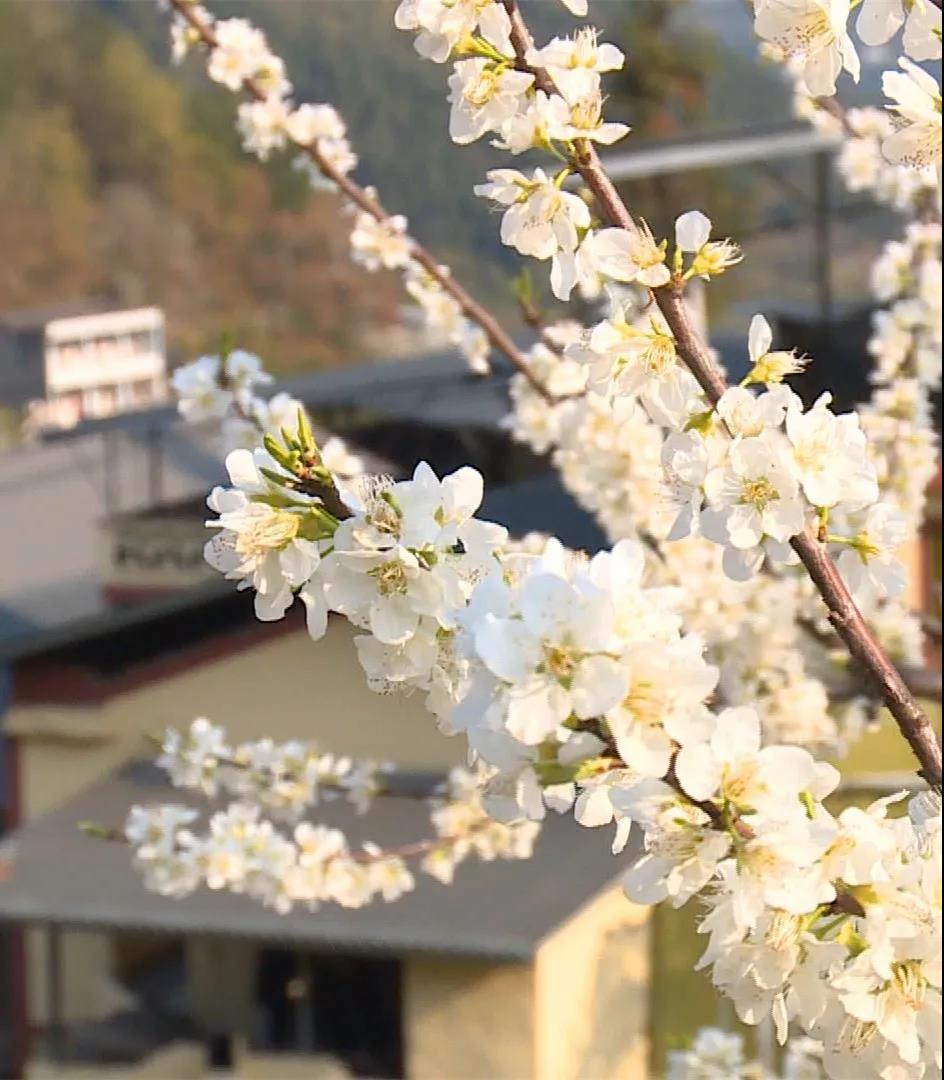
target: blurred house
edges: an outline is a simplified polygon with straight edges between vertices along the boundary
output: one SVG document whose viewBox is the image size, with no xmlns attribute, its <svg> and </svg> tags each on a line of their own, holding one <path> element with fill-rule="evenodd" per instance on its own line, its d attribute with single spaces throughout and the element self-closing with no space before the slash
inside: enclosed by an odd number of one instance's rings
<svg viewBox="0 0 944 1080">
<path fill-rule="evenodd" d="M 242 898 L 207 893 L 175 902 L 145 892 L 121 847 L 85 838 L 76 827 L 85 819 L 119 827 L 131 803 L 180 799 L 147 763 L 147 737 L 205 714 L 226 725 L 234 739 L 304 737 L 334 751 L 392 761 L 402 794 L 382 797 L 366 818 L 335 802 L 318 808 L 317 818 L 343 827 L 353 840 L 397 844 L 429 835 L 428 811 L 420 798 L 465 758 L 463 744 L 438 734 L 418 698 L 379 697 L 367 691 L 345 620 L 332 621 L 326 640 L 312 647 L 297 611 L 277 625 L 256 622 L 249 599 L 208 574 L 200 556 L 206 534 L 201 494 L 222 471 L 168 411 L 93 422 L 33 452 L 67 454 L 95 439 L 114 470 L 108 499 L 100 485 L 78 527 L 96 538 L 70 572 L 94 581 L 94 593 L 72 614 L 47 609 L 32 625 L 0 623 L 0 662 L 11 687 L 4 721 L 8 834 L 0 884 L 0 921 L 7 925 L 0 1016 L 7 1015 L 7 1066 L 30 1076 L 203 1076 L 212 1065 L 246 1076 L 573 1077 L 644 1077 L 647 1058 L 648 918 L 625 900 L 615 881 L 626 859 L 614 860 L 604 831 L 588 837 L 568 819 L 547 822 L 533 859 L 522 863 L 467 863 L 448 889 L 427 878 L 405 900 L 350 913 L 333 907 L 281 917 Z M 285 387 L 308 401 L 316 416 L 397 475 L 425 456 L 444 471 L 471 459 L 485 472 L 492 493 L 483 513 L 507 522 L 515 532 L 553 528 L 575 547 L 598 548 L 603 538 L 542 463 L 511 444 L 501 427 L 507 374 L 473 382 L 457 360 L 432 358 L 321 374 Z M 31 482 L 45 467 L 33 457 L 16 505 L 26 533 L 16 544 L 41 544 L 39 519 L 53 492 Z M 55 551 L 47 550 L 45 573 L 55 577 Z M 171 459 L 175 462 L 173 500 L 167 498 Z"/>
<path fill-rule="evenodd" d="M 164 313 L 155 307 L 113 311 L 88 301 L 7 312 L 0 314 L 0 404 L 19 410 L 28 409 L 30 425 L 37 429 L 69 428 L 83 420 L 150 408 L 167 400 L 167 372 Z"/>
</svg>

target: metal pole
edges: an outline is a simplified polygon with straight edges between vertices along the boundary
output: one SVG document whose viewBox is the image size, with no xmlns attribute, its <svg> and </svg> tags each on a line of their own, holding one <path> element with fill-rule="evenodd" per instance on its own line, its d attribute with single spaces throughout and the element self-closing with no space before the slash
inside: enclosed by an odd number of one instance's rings
<svg viewBox="0 0 944 1080">
<path fill-rule="evenodd" d="M 117 492 L 118 488 L 117 461 L 118 456 L 115 451 L 115 436 L 121 434 L 113 429 L 102 431 L 103 474 L 104 488 L 104 508 L 106 516 L 117 512 L 118 508 Z"/>
<path fill-rule="evenodd" d="M 833 319 L 833 291 L 831 270 L 832 252 L 832 151 L 826 150 L 814 154 L 815 192 L 815 205 L 814 226 L 816 233 L 814 238 L 815 254 L 814 270 L 818 293 L 817 299 L 820 323 L 827 338 L 831 335 Z"/>
<path fill-rule="evenodd" d="M 163 455 L 164 451 L 163 432 L 156 423 L 148 429 L 147 440 L 148 444 L 149 502 L 151 507 L 157 506 L 163 500 Z"/>
<path fill-rule="evenodd" d="M 50 1058 L 54 1063 L 63 1059 L 64 1044 L 62 966 L 61 927 L 57 924 L 50 924 L 47 931 L 47 1016 L 48 1050 Z"/>
</svg>

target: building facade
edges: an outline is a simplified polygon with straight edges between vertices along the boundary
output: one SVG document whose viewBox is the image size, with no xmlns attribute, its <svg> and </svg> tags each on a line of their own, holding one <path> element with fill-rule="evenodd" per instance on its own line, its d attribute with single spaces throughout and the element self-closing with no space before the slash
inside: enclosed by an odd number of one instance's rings
<svg viewBox="0 0 944 1080">
<path fill-rule="evenodd" d="M 166 401 L 168 388 L 164 313 L 155 307 L 120 310 L 97 309 L 94 305 L 74 304 L 0 314 L 0 402 L 11 408 L 28 410 L 31 425 L 39 429 L 69 428 L 82 421 L 150 408 Z"/>
</svg>

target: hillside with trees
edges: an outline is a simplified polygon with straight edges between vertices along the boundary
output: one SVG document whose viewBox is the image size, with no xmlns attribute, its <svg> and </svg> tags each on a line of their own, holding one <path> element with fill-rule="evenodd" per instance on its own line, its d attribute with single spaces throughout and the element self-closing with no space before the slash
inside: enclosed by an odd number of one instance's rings
<svg viewBox="0 0 944 1080">
<path fill-rule="evenodd" d="M 166 20 L 153 4 L 111 0 L 80 4 L 43 4 L 7 0 L 0 13 L 0 310 L 94 295 L 119 305 L 158 304 L 167 310 L 174 361 L 213 347 L 223 332 L 264 353 L 274 371 L 300 370 L 363 358 L 382 336 L 376 332 L 398 317 L 399 283 L 384 275 L 366 275 L 348 259 L 347 228 L 332 193 L 310 191 L 286 154 L 262 166 L 241 153 L 233 127 L 233 98 L 206 81 L 198 65 L 170 66 Z M 498 242 L 488 207 L 472 195 L 472 185 L 501 155 L 484 142 L 457 152 L 446 136 L 444 69 L 416 62 L 411 41 L 391 28 L 391 3 L 342 0 L 281 4 L 245 0 L 217 6 L 220 16 L 241 14 L 263 26 L 290 69 L 298 100 L 330 100 L 341 107 L 361 159 L 358 176 L 382 189 L 388 205 L 407 214 L 417 235 L 517 328 L 509 283 L 518 270 L 518 259 Z M 725 126 L 726 117 L 712 89 L 735 78 L 769 91 L 772 83 L 748 56 L 731 56 L 714 32 L 675 20 L 668 6 L 603 6 L 610 32 L 647 61 L 614 78 L 612 112 L 633 125 L 636 142 Z M 668 205 L 683 205 L 697 183 L 722 220 L 729 205 L 744 210 L 745 185 L 718 174 L 636 183 L 631 197 L 660 226 Z M 573 26 L 557 5 L 534 4 L 533 15 L 545 34 Z"/>
<path fill-rule="evenodd" d="M 343 361 L 362 347 L 356 327 L 379 325 L 396 317 L 397 287 L 382 277 L 366 277 L 349 261 L 346 224 L 336 218 L 336 200 L 330 193 L 312 193 L 285 158 L 263 169 L 242 155 L 232 131 L 231 102 L 214 87 L 185 81 L 158 65 L 132 30 L 92 4 L 54 5 L 13 2 L 0 8 L 0 310 L 83 297 L 99 297 L 119 305 L 159 304 L 167 310 L 174 359 L 188 357 L 215 344 L 214 336 L 229 332 L 248 347 L 263 348 L 275 369 L 300 369 Z"/>
</svg>

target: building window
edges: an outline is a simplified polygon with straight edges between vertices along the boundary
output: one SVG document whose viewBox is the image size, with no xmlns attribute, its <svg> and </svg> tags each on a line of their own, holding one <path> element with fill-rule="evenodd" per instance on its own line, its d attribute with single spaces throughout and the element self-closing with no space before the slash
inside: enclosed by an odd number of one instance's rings
<svg viewBox="0 0 944 1080">
<path fill-rule="evenodd" d="M 256 997 L 263 1020 L 263 1041 L 266 1049 L 330 1054 L 343 1061 L 356 1076 L 403 1077 L 403 1049 L 401 979 L 401 962 L 396 959 L 301 953 L 275 949 L 260 951 Z"/>
</svg>

